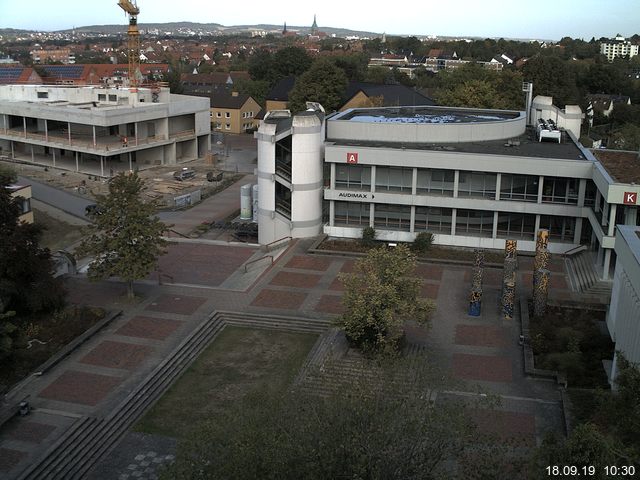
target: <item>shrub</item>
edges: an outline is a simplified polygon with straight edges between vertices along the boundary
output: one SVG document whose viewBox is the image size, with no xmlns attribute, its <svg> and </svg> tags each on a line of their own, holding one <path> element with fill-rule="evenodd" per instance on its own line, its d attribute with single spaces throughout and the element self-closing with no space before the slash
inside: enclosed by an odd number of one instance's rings
<svg viewBox="0 0 640 480">
<path fill-rule="evenodd" d="M 412 245 L 412 250 L 419 254 L 423 254 L 427 252 L 431 247 L 433 243 L 435 238 L 433 234 L 429 232 L 421 232 L 417 234 L 417 235 Z"/>
<path fill-rule="evenodd" d="M 377 233 L 374 228 L 369 226 L 370 227 L 367 227 L 363 228 L 362 235 L 362 244 L 366 246 L 372 246 L 375 244 L 375 240 Z"/>
</svg>

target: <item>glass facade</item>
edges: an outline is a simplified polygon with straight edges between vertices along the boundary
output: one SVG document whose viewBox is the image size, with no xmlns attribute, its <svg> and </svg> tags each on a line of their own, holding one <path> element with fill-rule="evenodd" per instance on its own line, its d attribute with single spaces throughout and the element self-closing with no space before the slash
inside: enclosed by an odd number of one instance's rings
<svg viewBox="0 0 640 480">
<path fill-rule="evenodd" d="M 453 170 L 423 169 L 418 169 L 417 174 L 417 193 L 420 194 L 436 194 L 449 196 L 453 196 L 455 173 Z"/>
<path fill-rule="evenodd" d="M 455 234 L 463 236 L 474 236 L 491 237 L 492 235 L 494 214 L 490 211 L 476 210 L 457 209 L 456 224 Z"/>
<path fill-rule="evenodd" d="M 374 227 L 376 228 L 394 230 L 410 231 L 411 206 L 405 205 L 375 204 L 374 217 Z"/>
<path fill-rule="evenodd" d="M 575 178 L 553 177 L 544 177 L 542 203 L 556 203 L 577 205 L 578 201 L 578 188 L 579 180 Z"/>
<path fill-rule="evenodd" d="M 336 164 L 335 171 L 335 188 L 340 189 L 370 190 L 371 182 L 371 167 L 367 166 L 344 164 Z"/>
<path fill-rule="evenodd" d="M 540 229 L 548 229 L 550 238 L 558 241 L 571 243 L 573 240 L 575 229 L 575 218 L 571 217 L 540 215 Z"/>
<path fill-rule="evenodd" d="M 438 232 L 445 234 L 451 234 L 452 208 L 426 207 L 416 207 L 415 212 L 415 232 L 417 233 L 421 231 Z"/>
<path fill-rule="evenodd" d="M 503 212 L 498 212 L 497 234 L 497 238 L 532 240 L 534 239 L 535 227 L 535 220 L 536 216 L 532 214 L 527 214 Z"/>
<path fill-rule="evenodd" d="M 491 199 L 495 199 L 497 174 L 493 173 L 478 172 L 460 171 L 459 175 L 458 196 L 461 197 L 467 196 L 472 197 L 479 197 Z"/>
<path fill-rule="evenodd" d="M 375 191 L 391 191 L 407 193 L 412 193 L 412 184 L 413 168 L 395 167 L 381 167 L 376 167 L 375 182 Z"/>
<path fill-rule="evenodd" d="M 353 202 L 335 201 L 335 209 L 334 224 L 342 226 L 358 226 L 360 227 L 369 226 L 370 209 L 370 205 L 366 203 Z"/>
<path fill-rule="evenodd" d="M 520 201 L 537 202 L 538 194 L 539 176 L 522 175 L 502 174 L 501 179 L 500 200 L 513 200 Z"/>
</svg>

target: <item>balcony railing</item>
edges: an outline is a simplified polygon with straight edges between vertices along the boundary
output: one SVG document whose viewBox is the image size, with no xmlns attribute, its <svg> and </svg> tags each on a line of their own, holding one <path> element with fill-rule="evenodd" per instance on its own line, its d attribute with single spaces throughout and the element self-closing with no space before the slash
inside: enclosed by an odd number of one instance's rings
<svg viewBox="0 0 640 480">
<path fill-rule="evenodd" d="M 178 132 L 176 132 L 169 134 L 170 138 L 177 138 L 190 137 L 195 135 L 195 130 L 193 129 L 189 129 L 191 130 L 186 130 Z"/>
</svg>

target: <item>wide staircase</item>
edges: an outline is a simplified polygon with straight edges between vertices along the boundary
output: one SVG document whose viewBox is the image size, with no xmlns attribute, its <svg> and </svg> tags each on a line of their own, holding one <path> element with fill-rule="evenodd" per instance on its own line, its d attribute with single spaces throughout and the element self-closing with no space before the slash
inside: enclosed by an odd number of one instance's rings
<svg viewBox="0 0 640 480">
<path fill-rule="evenodd" d="M 586 250 L 565 257 L 565 261 L 570 282 L 573 291 L 608 303 L 611 295 L 612 281 L 605 281 L 601 280 L 595 268 L 595 261 L 593 253 Z"/>
</svg>

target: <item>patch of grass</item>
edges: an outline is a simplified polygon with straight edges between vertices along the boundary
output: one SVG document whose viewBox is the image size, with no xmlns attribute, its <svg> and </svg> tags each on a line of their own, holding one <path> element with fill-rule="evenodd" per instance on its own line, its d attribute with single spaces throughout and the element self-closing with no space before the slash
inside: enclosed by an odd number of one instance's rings
<svg viewBox="0 0 640 480">
<path fill-rule="evenodd" d="M 7 390 L 12 386 L 30 374 L 33 370 L 46 361 L 63 347 L 103 318 L 105 314 L 104 309 L 91 307 L 74 307 L 66 308 L 58 312 L 25 318 L 12 319 L 12 323 L 19 327 L 14 349 L 11 356 L 5 360 L 0 371 L 0 392 Z M 41 342 L 32 341 L 29 349 L 29 341 L 37 339 Z"/>
<path fill-rule="evenodd" d="M 302 365 L 308 353 L 317 339 L 315 335 L 292 333 L 227 326 L 216 339 L 133 429 L 140 432 L 183 438 L 202 420 L 211 418 L 229 408 L 248 393 L 269 388 L 280 389 L 286 388 Z"/>
<path fill-rule="evenodd" d="M 78 225 L 73 225 L 58 219 L 54 218 L 43 211 L 33 208 L 35 223 L 44 227 L 42 238 L 39 244 L 43 247 L 49 248 L 53 252 L 64 249 L 69 246 L 78 241 L 82 238 L 82 227 Z"/>
</svg>

